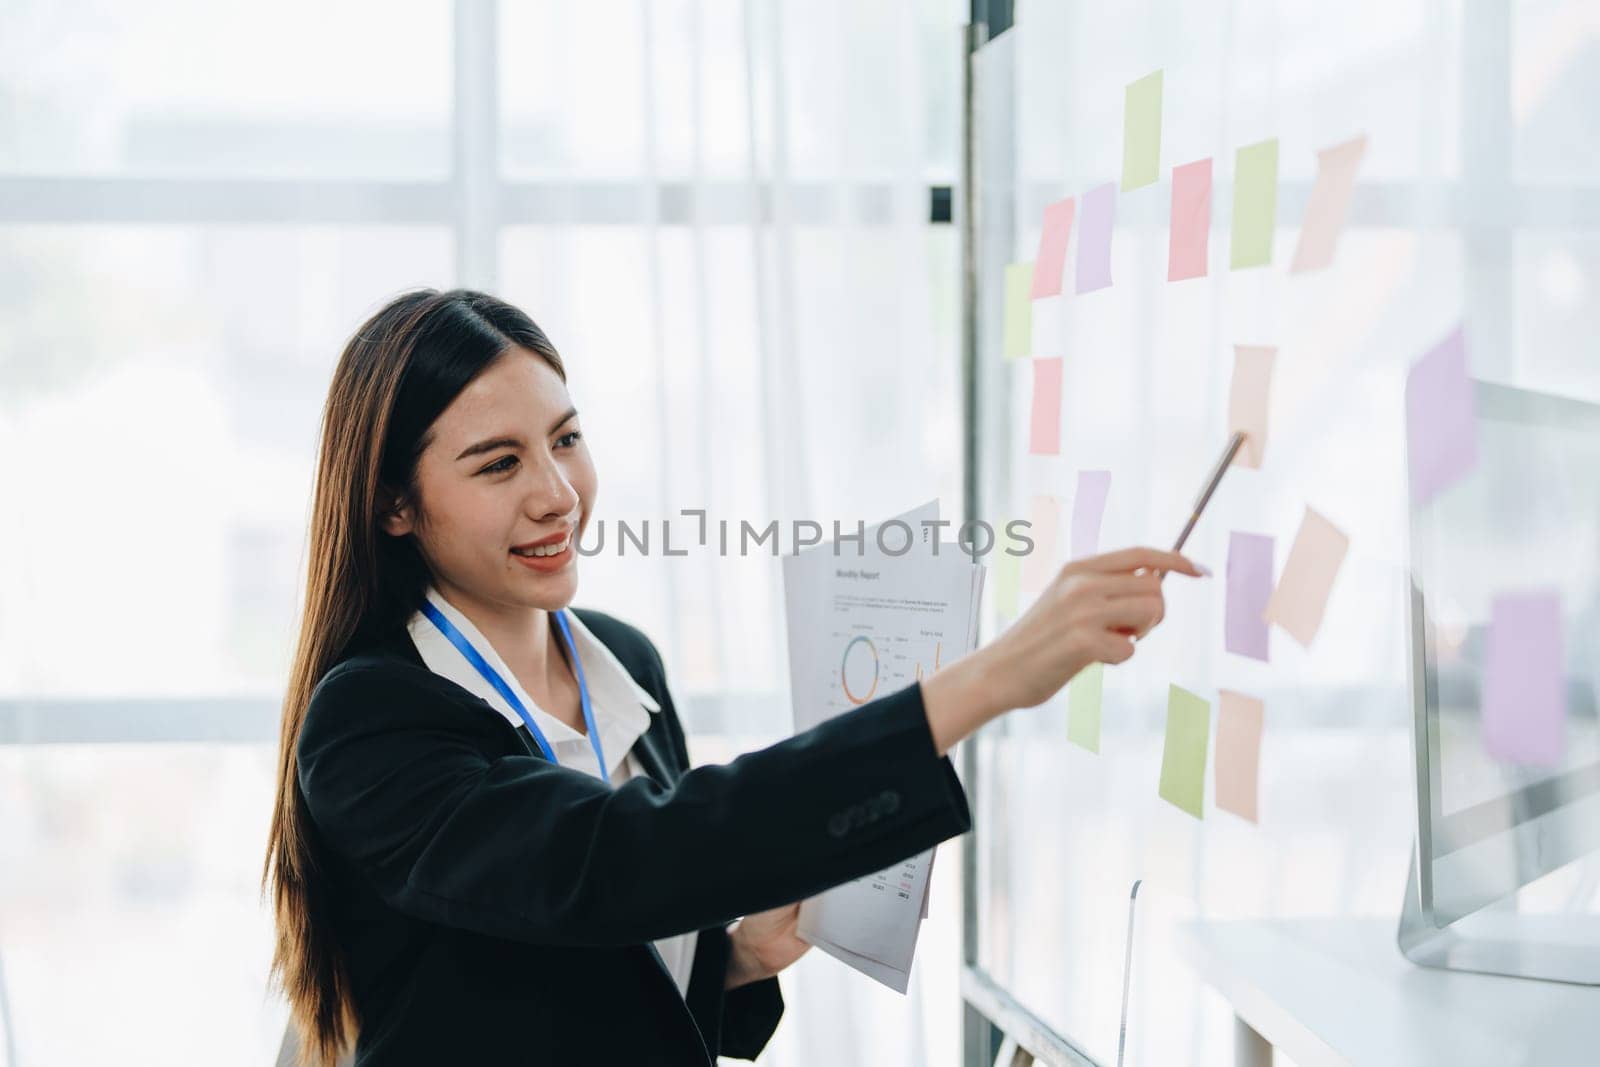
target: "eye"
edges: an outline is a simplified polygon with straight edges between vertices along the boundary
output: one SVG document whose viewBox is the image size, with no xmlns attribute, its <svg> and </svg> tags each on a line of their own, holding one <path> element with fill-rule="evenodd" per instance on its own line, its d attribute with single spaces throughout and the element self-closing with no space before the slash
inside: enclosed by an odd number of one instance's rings
<svg viewBox="0 0 1600 1067">
<path fill-rule="evenodd" d="M 558 438 L 556 443 L 557 447 L 572 447 L 583 436 L 581 431 L 574 430 L 565 434 Z"/>
<path fill-rule="evenodd" d="M 482 469 L 479 473 L 500 473 L 512 470 L 518 461 L 516 455 L 508 454 Z"/>
</svg>

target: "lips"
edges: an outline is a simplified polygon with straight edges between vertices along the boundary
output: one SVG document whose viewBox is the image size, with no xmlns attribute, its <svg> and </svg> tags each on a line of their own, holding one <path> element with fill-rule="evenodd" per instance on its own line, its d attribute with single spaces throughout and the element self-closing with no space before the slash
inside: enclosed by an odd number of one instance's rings
<svg viewBox="0 0 1600 1067">
<path fill-rule="evenodd" d="M 542 543 L 536 546 L 521 546 L 511 549 L 512 554 L 525 559 L 552 559 L 565 554 L 570 548 L 571 543 L 569 538 L 562 538 L 552 542 Z"/>
<path fill-rule="evenodd" d="M 512 553 L 525 558 L 539 558 L 558 555 L 569 547 L 569 543 L 573 530 L 569 527 L 568 529 L 541 539 L 524 543 L 511 548 Z"/>
<path fill-rule="evenodd" d="M 559 551 L 552 555 L 526 555 L 516 551 L 511 552 L 512 557 L 518 565 L 533 571 L 545 574 L 553 574 L 561 571 L 570 566 L 575 558 L 575 540 L 569 539 L 559 543 Z"/>
</svg>

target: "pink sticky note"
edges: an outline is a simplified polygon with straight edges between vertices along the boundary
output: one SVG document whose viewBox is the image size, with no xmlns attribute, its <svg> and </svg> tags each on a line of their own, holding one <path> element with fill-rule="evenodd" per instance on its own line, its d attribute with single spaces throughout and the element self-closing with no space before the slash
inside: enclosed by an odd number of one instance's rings
<svg viewBox="0 0 1600 1067">
<path fill-rule="evenodd" d="M 1559 765 L 1563 758 L 1566 705 L 1563 677 L 1563 630 L 1560 595 L 1552 590 L 1499 595 L 1492 600 L 1484 663 L 1481 714 L 1482 735 L 1486 750 L 1499 761 L 1550 767 Z"/>
<path fill-rule="evenodd" d="M 1058 358 L 1032 360 L 1033 374 L 1033 387 L 1030 429 L 1030 454 L 1057 455 L 1060 450 L 1060 415 L 1062 403 L 1062 387 L 1063 360 Z"/>
<path fill-rule="evenodd" d="M 1250 468 L 1260 468 L 1267 439 L 1270 385 L 1276 347 L 1235 345 L 1235 358 L 1229 408 L 1229 432 L 1244 431 L 1246 438 L 1234 461 L 1234 465 Z"/>
<path fill-rule="evenodd" d="M 1212 160 L 1207 158 L 1176 167 L 1173 172 L 1169 246 L 1168 280 L 1173 281 L 1206 276 L 1208 269 L 1207 256 L 1211 214 Z"/>
<path fill-rule="evenodd" d="M 1025 592 L 1037 592 L 1043 590 L 1055 575 L 1059 532 L 1059 517 L 1061 501 L 1053 495 L 1036 495 L 1031 498 L 1029 515 L 1030 533 L 1034 543 L 1033 549 L 1023 558 L 1020 589 Z"/>
<path fill-rule="evenodd" d="M 1076 202 L 1074 198 L 1067 198 L 1051 204 L 1044 210 L 1042 231 L 1035 261 L 1031 293 L 1033 299 L 1061 294 L 1062 280 L 1065 255 L 1075 214 Z"/>
<path fill-rule="evenodd" d="M 1111 269 L 1111 245 L 1114 221 L 1116 186 L 1114 182 L 1096 187 L 1083 194 L 1083 210 L 1076 261 L 1075 291 L 1080 294 L 1108 287 L 1112 284 Z"/>
<path fill-rule="evenodd" d="M 1273 590 L 1274 539 L 1270 536 L 1236 531 L 1231 533 L 1226 568 L 1225 647 L 1227 651 L 1264 661 L 1269 661 L 1269 627 L 1263 616 Z"/>
<path fill-rule="evenodd" d="M 1309 647 L 1320 627 L 1331 588 L 1348 549 L 1348 537 L 1319 513 L 1307 506 L 1281 576 L 1264 613 L 1264 619 L 1283 628 L 1303 646 Z"/>
<path fill-rule="evenodd" d="M 1290 271 L 1294 273 L 1326 267 L 1331 261 L 1348 212 L 1358 167 L 1366 148 L 1365 135 L 1318 152 L 1318 175 L 1306 207 L 1303 223 Z"/>
<path fill-rule="evenodd" d="M 1217 807 L 1231 812 L 1254 823 L 1258 822 L 1258 780 L 1260 745 L 1264 718 L 1264 706 L 1261 700 L 1244 694 L 1220 689 L 1215 761 L 1215 803 Z"/>
<path fill-rule="evenodd" d="M 1463 329 L 1459 326 L 1414 364 L 1407 377 L 1406 390 L 1407 435 L 1411 498 L 1417 504 L 1425 503 L 1440 491 L 1452 485 L 1475 467 L 1478 459 L 1476 403 L 1473 380 L 1469 377 Z"/>
<path fill-rule="evenodd" d="M 1112 472 L 1105 470 L 1084 470 L 1078 472 L 1071 528 L 1070 559 L 1080 559 L 1097 553 L 1099 536 Z"/>
</svg>

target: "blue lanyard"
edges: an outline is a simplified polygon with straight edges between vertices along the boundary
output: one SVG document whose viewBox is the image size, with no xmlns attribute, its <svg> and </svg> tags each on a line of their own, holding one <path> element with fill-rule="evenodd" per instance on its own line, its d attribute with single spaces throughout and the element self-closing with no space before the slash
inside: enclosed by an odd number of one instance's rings
<svg viewBox="0 0 1600 1067">
<path fill-rule="evenodd" d="M 496 670 L 479 652 L 465 635 L 431 602 L 424 598 L 421 610 L 490 685 L 498 692 L 517 713 L 547 760 L 559 764 L 553 749 L 521 700 Z M 564 640 L 577 678 L 583 717 L 596 758 L 602 780 L 609 784 L 609 775 L 593 713 L 584 673 L 564 611 L 555 611 L 555 618 Z"/>
</svg>

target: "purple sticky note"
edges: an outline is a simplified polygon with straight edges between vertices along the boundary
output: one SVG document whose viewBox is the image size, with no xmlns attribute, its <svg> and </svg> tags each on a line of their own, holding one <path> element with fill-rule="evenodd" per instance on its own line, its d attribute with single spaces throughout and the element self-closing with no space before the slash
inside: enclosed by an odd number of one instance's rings
<svg viewBox="0 0 1600 1067">
<path fill-rule="evenodd" d="M 1555 767 L 1562 761 L 1566 711 L 1562 656 L 1562 622 L 1560 596 L 1554 590 L 1500 595 L 1492 600 L 1484 662 L 1481 713 L 1482 738 L 1487 751 L 1499 761 Z"/>
<path fill-rule="evenodd" d="M 1070 559 L 1077 559 L 1097 554 L 1101 524 L 1109 489 L 1111 473 L 1105 470 L 1079 470 L 1073 505 L 1070 547 Z"/>
<path fill-rule="evenodd" d="M 1463 330 L 1459 326 L 1414 364 L 1408 375 L 1406 387 L 1407 437 L 1412 502 L 1423 505 L 1441 490 L 1453 484 L 1476 466 L 1478 455 L 1474 385 L 1469 376 Z"/>
<path fill-rule="evenodd" d="M 1227 651 L 1265 661 L 1269 660 L 1269 625 L 1262 616 L 1273 591 L 1274 539 L 1270 536 L 1236 531 L 1231 533 L 1226 568 L 1225 647 Z"/>
<path fill-rule="evenodd" d="M 1108 287 L 1112 284 L 1111 269 L 1111 245 L 1115 208 L 1116 182 L 1100 185 L 1082 195 L 1082 214 L 1076 263 L 1075 291 L 1079 294 Z"/>
</svg>

